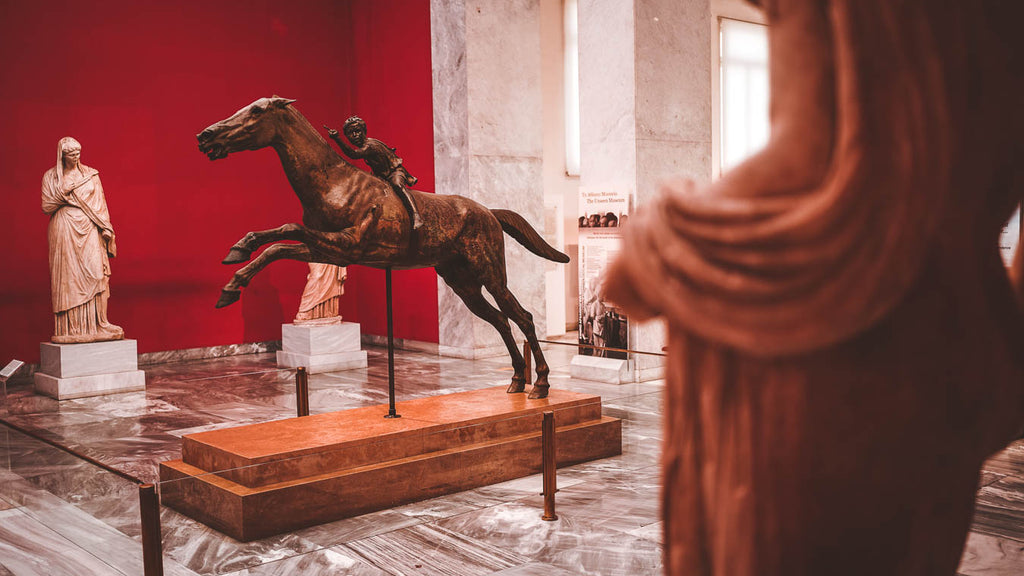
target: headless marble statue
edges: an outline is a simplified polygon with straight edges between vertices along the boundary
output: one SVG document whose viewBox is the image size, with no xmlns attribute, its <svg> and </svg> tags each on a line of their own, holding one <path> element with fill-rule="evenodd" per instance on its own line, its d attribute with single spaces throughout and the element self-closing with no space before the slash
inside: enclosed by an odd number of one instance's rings
<svg viewBox="0 0 1024 576">
<path fill-rule="evenodd" d="M 342 318 L 339 312 L 339 304 L 340 296 L 343 292 L 343 285 L 347 277 L 346 268 L 333 265 L 314 262 L 310 262 L 307 280 L 300 303 L 298 312 L 293 322 L 298 325 L 319 325 L 340 323 Z"/>
</svg>

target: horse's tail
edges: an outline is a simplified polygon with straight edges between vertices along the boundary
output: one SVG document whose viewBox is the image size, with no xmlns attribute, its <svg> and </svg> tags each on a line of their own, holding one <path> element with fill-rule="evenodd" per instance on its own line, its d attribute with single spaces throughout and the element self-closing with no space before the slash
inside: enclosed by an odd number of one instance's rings
<svg viewBox="0 0 1024 576">
<path fill-rule="evenodd" d="M 491 213 L 495 216 L 500 223 L 504 231 L 531 252 L 546 259 L 561 263 L 569 263 L 569 256 L 559 251 L 547 243 L 525 219 L 515 212 L 503 209 L 490 209 Z"/>
</svg>

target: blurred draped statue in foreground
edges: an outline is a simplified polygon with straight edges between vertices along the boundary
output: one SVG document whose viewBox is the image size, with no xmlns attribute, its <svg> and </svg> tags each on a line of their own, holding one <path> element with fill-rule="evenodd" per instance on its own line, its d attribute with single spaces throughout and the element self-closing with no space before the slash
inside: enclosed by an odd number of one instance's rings
<svg viewBox="0 0 1024 576">
<path fill-rule="evenodd" d="M 294 324 L 332 324 L 341 322 L 342 318 L 339 312 L 339 303 L 340 297 L 343 292 L 343 285 L 347 277 L 346 268 L 333 265 L 314 262 L 310 262 L 307 280 L 301 299 L 298 312 L 294 320 Z"/>
<path fill-rule="evenodd" d="M 42 211 L 51 216 L 48 231 L 52 305 L 55 317 L 53 343 L 77 343 L 123 339 L 123 330 L 107 320 L 107 306 L 109 295 L 110 258 L 116 255 L 115 237 L 98 172 L 80 162 L 81 144 L 73 138 L 65 137 L 58 142 L 56 166 L 45 173 L 42 180 Z"/>
<path fill-rule="evenodd" d="M 1019 248 L 1010 278 L 997 250 L 1000 230 L 1024 194 L 1021 95 L 1024 91 L 1024 36 L 1019 32 L 1020 4 L 1006 1 L 938 2 L 931 0 L 765 0 L 770 36 L 772 136 L 766 148 L 710 186 L 673 182 L 624 229 L 624 245 L 606 286 L 607 295 L 636 318 L 664 317 L 669 327 L 663 493 L 666 573 L 677 575 L 955 574 L 969 528 L 980 468 L 985 459 L 1018 436 L 1024 423 L 1024 316 L 1019 303 L 1024 256 Z"/>
</svg>

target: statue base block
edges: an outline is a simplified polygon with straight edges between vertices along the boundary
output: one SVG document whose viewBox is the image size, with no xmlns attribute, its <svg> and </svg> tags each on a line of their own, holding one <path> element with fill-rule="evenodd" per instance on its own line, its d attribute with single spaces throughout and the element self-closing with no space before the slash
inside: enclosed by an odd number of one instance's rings
<svg viewBox="0 0 1024 576">
<path fill-rule="evenodd" d="M 277 351 L 277 366 L 292 368 L 305 367 L 309 374 L 339 371 L 368 367 L 367 351 L 358 350 L 351 352 L 345 352 L 334 354 L 306 355 L 281 351 Z"/>
<path fill-rule="evenodd" d="M 530 400 L 525 393 L 507 394 L 502 387 L 430 397 L 398 403 L 399 418 L 386 418 L 387 404 L 185 435 L 182 440 L 182 459 L 160 463 L 162 502 L 240 541 L 249 541 L 301 528 L 538 473 L 541 469 L 541 424 L 543 411 L 554 411 L 556 427 L 556 459 L 560 466 L 621 454 L 621 420 L 602 416 L 600 397 L 552 388 L 547 399 Z"/>
<path fill-rule="evenodd" d="M 633 383 L 632 369 L 629 360 L 580 355 L 575 355 L 570 364 L 570 375 L 574 378 L 614 384 Z"/>
<path fill-rule="evenodd" d="M 305 367 L 308 373 L 319 373 L 367 367 L 367 353 L 360 349 L 361 339 L 359 323 L 340 322 L 335 324 L 282 324 L 282 350 L 277 353 L 277 362 L 279 366 L 291 368 Z"/>
<path fill-rule="evenodd" d="M 44 342 L 40 344 L 40 370 L 34 375 L 35 391 L 60 400 L 145 390 L 145 372 L 138 370 L 137 340 L 125 340 L 71 344 L 59 344 Z"/>
<path fill-rule="evenodd" d="M 67 378 L 58 378 L 37 372 L 34 376 L 35 388 L 37 392 L 59 400 L 65 400 L 110 394 L 142 391 L 146 389 L 145 372 L 140 370 L 129 372 L 124 372 Z"/>
</svg>

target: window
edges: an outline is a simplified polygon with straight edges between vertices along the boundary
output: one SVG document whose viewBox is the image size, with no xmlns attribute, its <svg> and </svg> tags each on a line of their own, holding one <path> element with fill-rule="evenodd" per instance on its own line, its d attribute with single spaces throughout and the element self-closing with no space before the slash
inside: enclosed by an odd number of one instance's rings
<svg viewBox="0 0 1024 576">
<path fill-rule="evenodd" d="M 565 135 L 566 173 L 571 176 L 580 176 L 580 131 L 579 74 L 578 19 L 578 7 L 577 0 L 564 0 L 564 57 Z"/>
<path fill-rule="evenodd" d="M 721 115 L 719 144 L 720 170 L 723 172 L 735 166 L 765 145 L 769 135 L 769 94 L 767 26 L 726 18 L 720 18 L 720 111 Z"/>
</svg>

